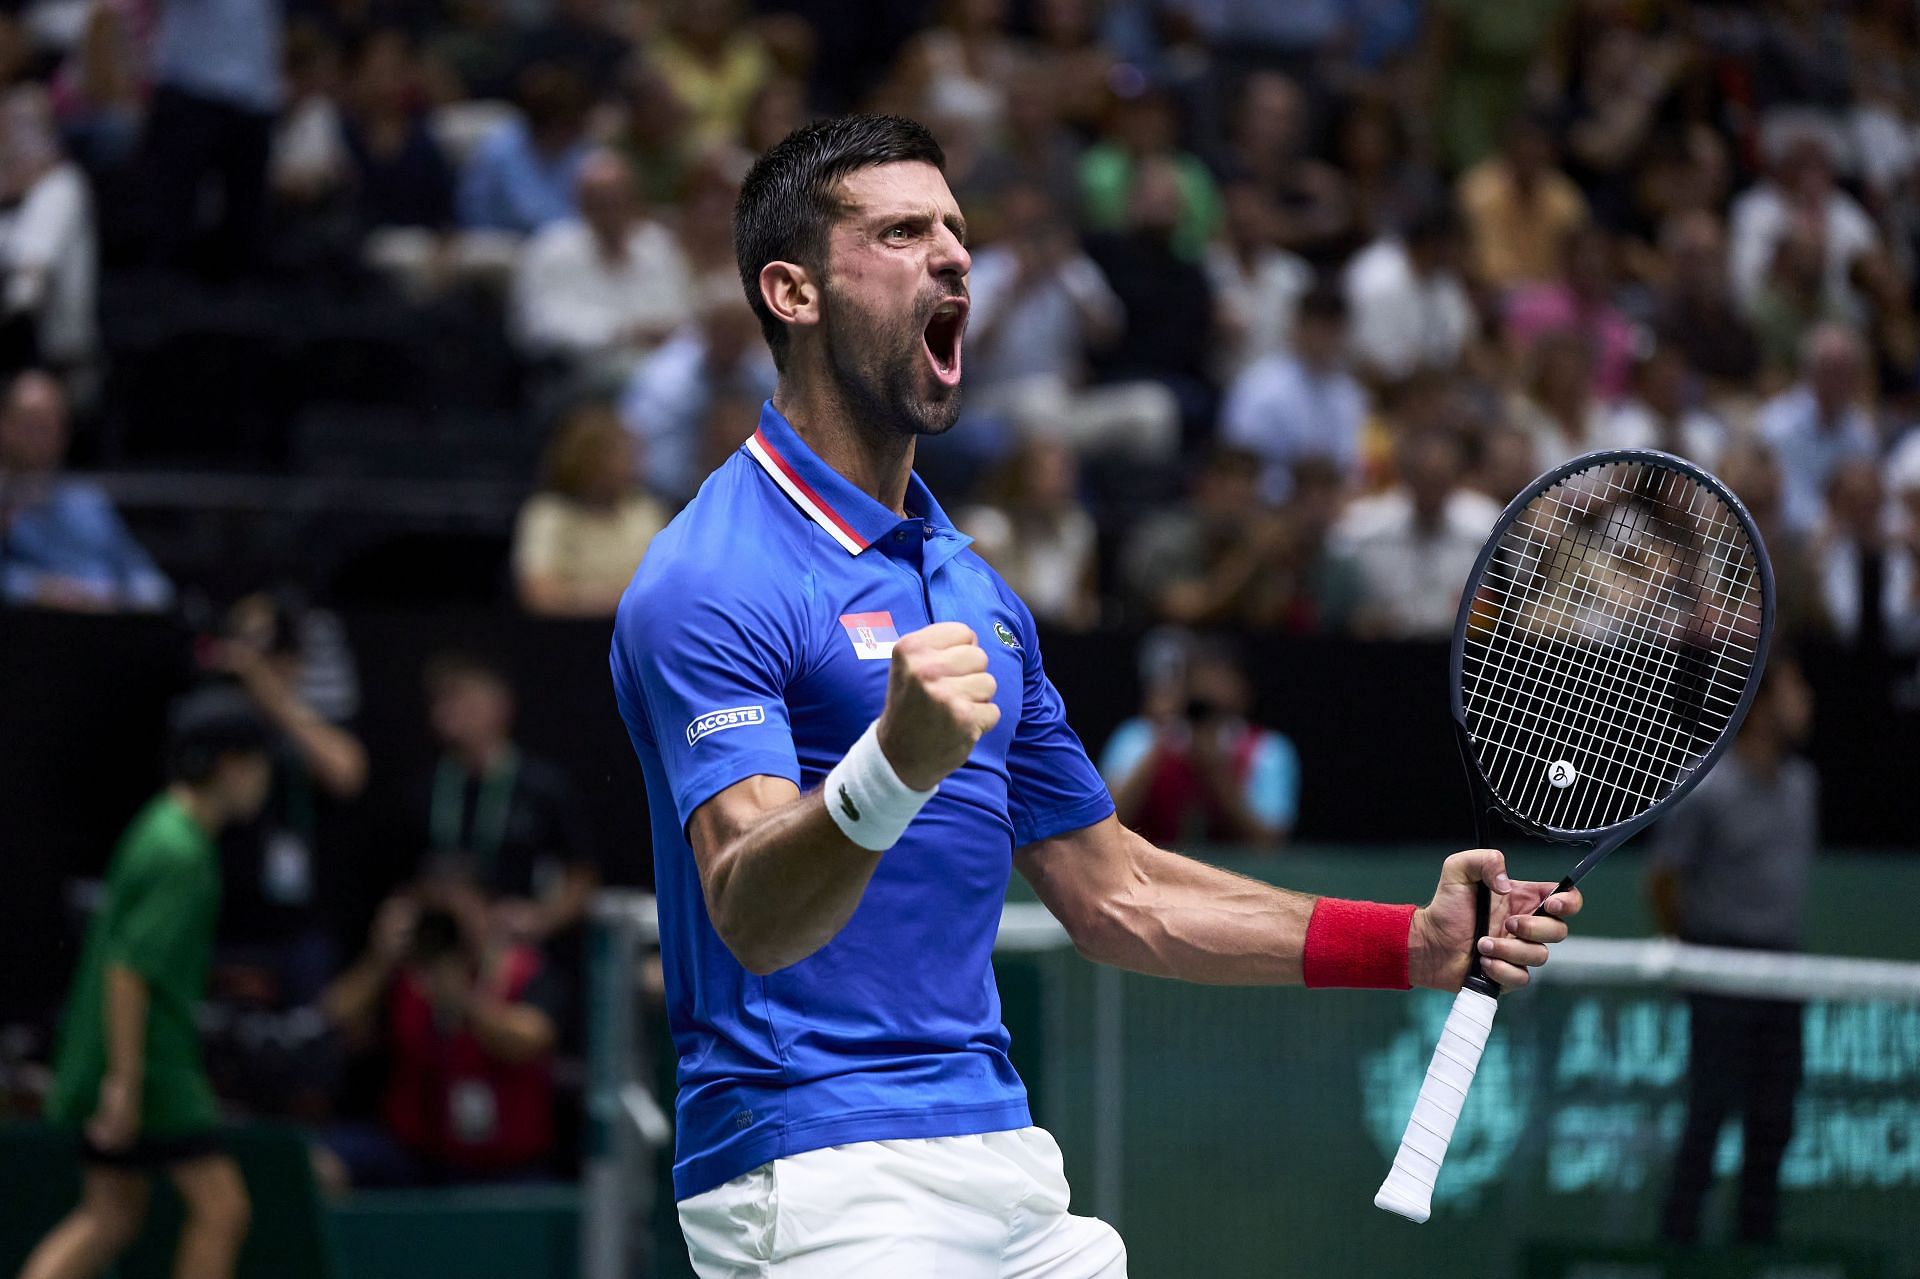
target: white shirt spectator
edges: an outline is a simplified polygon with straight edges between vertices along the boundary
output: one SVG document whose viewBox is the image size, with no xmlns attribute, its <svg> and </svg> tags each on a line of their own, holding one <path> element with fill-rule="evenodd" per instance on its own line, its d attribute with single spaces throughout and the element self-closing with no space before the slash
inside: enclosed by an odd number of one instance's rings
<svg viewBox="0 0 1920 1279">
<path fill-rule="evenodd" d="M 6 272 L 5 307 L 9 314 L 33 313 L 42 358 L 55 365 L 73 365 L 89 360 L 98 344 L 95 312 L 98 269 L 91 198 L 87 182 L 76 165 L 62 161 L 38 179 L 16 207 L 0 215 L 0 264 Z"/>
<path fill-rule="evenodd" d="M 1399 379 L 1424 369 L 1449 369 L 1459 361 L 1472 335 L 1475 319 L 1472 305 L 1461 282 L 1452 274 L 1438 273 L 1422 278 L 1414 272 L 1407 249 L 1397 237 L 1377 240 L 1352 259 L 1343 278 L 1351 324 L 1350 346 L 1359 363 L 1386 378 Z"/>
<path fill-rule="evenodd" d="M 1863 606 L 1860 544 L 1852 540 L 1835 538 L 1821 550 L 1818 567 L 1822 603 L 1839 637 L 1850 643 L 1859 635 Z M 1911 552 L 1899 544 L 1890 542 L 1882 553 L 1880 613 L 1885 622 L 1887 640 L 1896 651 L 1909 651 L 1920 644 L 1920 607 L 1916 607 L 1916 571 L 1920 571 Z"/>
<path fill-rule="evenodd" d="M 1809 387 L 1798 384 L 1763 405 L 1756 418 L 1759 434 L 1775 453 L 1782 470 L 1784 523 L 1797 532 L 1810 533 L 1820 523 L 1825 505 L 1824 494 L 1830 474 L 1838 461 L 1853 456 L 1874 456 L 1878 450 L 1878 435 L 1872 417 L 1858 404 L 1847 407 L 1834 421 L 1823 421 L 1815 395 Z"/>
<path fill-rule="evenodd" d="M 1435 637 L 1451 633 L 1462 591 L 1478 554 L 1501 510 L 1488 497 L 1458 488 L 1448 497 L 1437 528 L 1430 531 L 1416 527 L 1412 498 L 1403 488 L 1354 502 L 1332 533 L 1332 548 L 1352 561 L 1360 578 L 1360 609 L 1386 636 L 1394 638 Z"/>
<path fill-rule="evenodd" d="M 523 253 L 513 286 L 516 329 L 523 344 L 532 352 L 584 359 L 646 349 L 646 334 L 666 334 L 687 318 L 691 307 L 692 282 L 689 266 L 673 234 L 657 223 L 640 219 L 630 228 L 622 260 L 608 261 L 585 222 L 566 218 L 533 235 Z"/>
<path fill-rule="evenodd" d="M 1345 368 L 1316 369 L 1291 355 L 1275 354 L 1246 367 L 1229 388 L 1221 419 L 1223 441 L 1256 452 L 1266 464 L 1261 478 L 1262 496 L 1272 503 L 1284 502 L 1292 491 L 1292 463 L 1307 456 L 1323 456 L 1333 461 L 1350 479 L 1357 478 L 1360 458 L 1360 438 L 1367 410 L 1365 391 Z"/>
<path fill-rule="evenodd" d="M 1777 247 L 1788 232 L 1795 215 L 1778 187 L 1767 181 L 1735 198 L 1729 216 L 1730 270 L 1735 297 L 1743 309 L 1751 310 L 1773 264 Z M 1825 251 L 1825 292 L 1828 305 L 1848 313 L 1858 309 L 1848 273 L 1855 258 L 1878 247 L 1878 236 L 1870 217 L 1852 197 L 1836 189 L 1827 198 L 1823 212 Z"/>
<path fill-rule="evenodd" d="M 1226 243 L 1216 242 L 1208 246 L 1204 266 L 1219 302 L 1241 325 L 1239 341 L 1223 353 L 1218 373 L 1228 380 L 1259 358 L 1286 350 L 1299 300 L 1314 285 L 1313 269 L 1298 256 L 1271 246 L 1259 251 L 1250 266 Z"/>
<path fill-rule="evenodd" d="M 1002 244 L 974 254 L 968 283 L 971 306 L 967 357 L 969 383 L 976 388 L 996 387 L 1041 374 L 1076 386 L 1082 379 L 1088 336 L 1084 312 L 1104 317 L 1114 327 L 1124 322 L 1124 309 L 1098 266 L 1087 255 L 1075 253 L 1060 263 L 1049 276 L 1016 293 L 1021 271 L 1019 253 Z"/>
<path fill-rule="evenodd" d="M 1037 618 L 1045 623 L 1075 627 L 1087 625 L 1090 619 L 1081 615 L 1081 606 L 1097 552 L 1097 529 L 1091 516 L 1082 509 L 1063 511 L 1044 529 L 1032 524 L 1018 525 L 1004 510 L 982 505 L 965 510 L 959 523 L 975 540 L 975 550 L 995 567 Z"/>
<path fill-rule="evenodd" d="M 1669 442 L 1657 416 L 1649 406 L 1637 399 L 1628 399 L 1606 412 L 1595 438 L 1597 448 L 1648 449 L 1665 448 Z M 1682 413 L 1675 432 L 1680 455 L 1710 470 L 1716 466 L 1727 441 L 1727 429 L 1715 416 L 1697 408 L 1690 408 Z"/>
</svg>

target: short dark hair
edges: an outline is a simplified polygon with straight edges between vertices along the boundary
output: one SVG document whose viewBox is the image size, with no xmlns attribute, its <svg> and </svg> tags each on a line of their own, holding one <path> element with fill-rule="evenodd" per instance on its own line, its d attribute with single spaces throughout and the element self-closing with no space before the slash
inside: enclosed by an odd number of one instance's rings
<svg viewBox="0 0 1920 1279">
<path fill-rule="evenodd" d="M 817 272 L 823 270 L 831 224 L 844 211 L 835 190 L 838 181 L 855 170 L 892 163 L 924 162 L 944 171 L 945 154 L 930 132 L 916 121 L 889 115 L 849 115 L 814 122 L 794 131 L 759 158 L 743 180 L 734 213 L 734 242 L 742 285 L 777 366 L 783 369 L 790 340 L 785 325 L 770 312 L 760 294 L 759 275 L 773 261 L 792 261 Z"/>
<path fill-rule="evenodd" d="M 265 754 L 270 747 L 267 726 L 248 695 L 231 685 L 209 685 L 182 696 L 170 707 L 165 770 L 169 781 L 198 786 L 210 781 L 221 759 L 235 755 Z"/>
<path fill-rule="evenodd" d="M 1348 317 L 1348 304 L 1344 293 L 1329 281 L 1322 281 L 1315 284 L 1302 296 L 1298 305 L 1298 317 L 1303 320 L 1318 320 L 1336 324 L 1345 322 Z"/>
</svg>

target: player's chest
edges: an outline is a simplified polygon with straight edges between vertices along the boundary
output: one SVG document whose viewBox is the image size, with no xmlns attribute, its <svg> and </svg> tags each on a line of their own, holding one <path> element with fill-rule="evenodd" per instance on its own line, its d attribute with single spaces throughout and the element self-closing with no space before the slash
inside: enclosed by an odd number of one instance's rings
<svg viewBox="0 0 1920 1279">
<path fill-rule="evenodd" d="M 954 564 L 925 577 L 905 566 L 889 563 L 855 580 L 833 583 L 821 595 L 814 610 L 814 658 L 804 676 L 789 690 L 790 709 L 800 711 L 807 703 L 821 709 L 838 708 L 831 718 L 847 718 L 856 735 L 884 706 L 893 649 L 899 639 L 936 622 L 962 622 L 974 630 L 996 682 L 1002 720 L 981 744 L 989 756 L 1002 755 L 1012 736 L 1021 709 L 1026 655 L 1013 614 L 987 577 Z"/>
</svg>

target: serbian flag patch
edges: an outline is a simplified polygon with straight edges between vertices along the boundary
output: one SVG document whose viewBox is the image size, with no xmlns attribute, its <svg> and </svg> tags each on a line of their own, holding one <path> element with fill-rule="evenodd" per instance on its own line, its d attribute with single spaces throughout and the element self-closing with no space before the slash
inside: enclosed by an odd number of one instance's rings
<svg viewBox="0 0 1920 1279">
<path fill-rule="evenodd" d="M 859 660 L 889 660 L 898 635 L 889 611 L 875 611 L 844 614 L 838 619 L 847 633 Z"/>
</svg>

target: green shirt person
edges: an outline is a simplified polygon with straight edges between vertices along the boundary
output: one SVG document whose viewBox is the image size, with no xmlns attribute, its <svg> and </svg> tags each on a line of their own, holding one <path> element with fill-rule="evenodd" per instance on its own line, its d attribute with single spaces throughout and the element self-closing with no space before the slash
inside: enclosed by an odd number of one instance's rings
<svg viewBox="0 0 1920 1279">
<path fill-rule="evenodd" d="M 28 1259 L 20 1279 L 88 1279 L 106 1270 L 139 1233 L 154 1173 L 166 1172 L 187 1208 L 174 1273 L 220 1279 L 230 1276 L 248 1225 L 249 1203 L 237 1166 L 221 1147 L 215 1098 L 205 1073 L 192 1014 L 207 986 L 220 893 L 215 835 L 227 824 L 252 818 L 264 803 L 271 774 L 266 729 L 244 694 L 214 687 L 185 696 L 172 710 L 168 750 L 169 786 L 134 818 L 111 859 L 100 906 L 92 920 L 63 1021 L 49 1106 L 51 1117 L 80 1131 L 86 1170 L 81 1203 L 47 1236 Z"/>
</svg>

